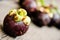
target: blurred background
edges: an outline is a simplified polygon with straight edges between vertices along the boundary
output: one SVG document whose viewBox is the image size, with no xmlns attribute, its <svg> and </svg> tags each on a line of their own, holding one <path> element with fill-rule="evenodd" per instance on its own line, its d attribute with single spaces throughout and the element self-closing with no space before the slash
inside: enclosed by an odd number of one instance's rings
<svg viewBox="0 0 60 40">
<path fill-rule="evenodd" d="M 30 27 L 29 25 L 29 30 L 26 32 L 28 33 L 26 33 L 22 36 L 16 37 L 18 38 L 13 38 L 8 36 L 1 38 L 2 36 L 6 36 L 5 35 L 0 28 L 0 32 L 0 40 L 60 40 L 60 30 L 56 29 L 58 28 L 53 27 L 49 27 L 45 26 L 41 27 L 41 28 L 36 26 L 36 25 L 31 22 Z M 18 0 L 0 0 L 0 27 L 1 27 L 2 24 L 3 26 L 3 21 L 5 17 L 9 12 L 9 10 L 14 9 L 18 9 L 19 7 L 18 2 L 20 1 Z M 51 4 L 51 3 L 57 6 L 58 8 L 59 9 L 60 9 L 60 5 L 58 4 L 60 4 L 60 0 L 44 0 L 46 4 L 47 5 Z M 54 2 L 54 3 L 51 2 L 55 1 Z"/>
</svg>

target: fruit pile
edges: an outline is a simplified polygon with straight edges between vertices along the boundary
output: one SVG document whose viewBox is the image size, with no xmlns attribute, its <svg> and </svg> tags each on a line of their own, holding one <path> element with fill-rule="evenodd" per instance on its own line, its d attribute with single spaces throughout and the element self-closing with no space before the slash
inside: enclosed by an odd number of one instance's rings
<svg viewBox="0 0 60 40">
<path fill-rule="evenodd" d="M 18 9 L 12 9 L 7 15 L 4 20 L 3 25 L 3 31 L 8 35 L 14 37 L 24 35 L 22 34 L 26 33 L 27 29 L 28 31 L 29 25 L 31 20 L 30 17 L 27 16 L 27 14 L 26 10 L 25 10 L 21 8 L 20 9 L 16 10 Z"/>
<path fill-rule="evenodd" d="M 44 0 L 22 0 L 24 1 L 20 0 L 19 4 L 20 4 L 21 7 L 27 10 L 28 14 L 28 16 L 30 16 L 33 22 L 34 23 L 39 26 L 41 27 L 44 26 L 54 26 L 58 28 L 60 28 L 60 15 L 57 9 L 58 8 L 52 5 L 52 4 L 48 6 L 45 5 Z"/>
</svg>

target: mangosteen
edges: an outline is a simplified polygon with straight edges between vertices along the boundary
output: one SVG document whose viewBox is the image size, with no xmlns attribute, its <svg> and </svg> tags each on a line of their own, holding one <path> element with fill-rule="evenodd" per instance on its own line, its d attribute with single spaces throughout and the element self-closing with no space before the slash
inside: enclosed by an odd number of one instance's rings
<svg viewBox="0 0 60 40">
<path fill-rule="evenodd" d="M 60 29 L 60 15 L 56 13 L 55 13 L 53 17 L 53 21 L 54 21 L 53 25 L 57 28 Z"/>
<path fill-rule="evenodd" d="M 27 13 L 25 9 L 19 8 L 21 9 L 15 10 L 17 9 L 14 9 L 9 12 L 9 15 L 8 13 L 4 19 L 3 26 L 3 31 L 8 35 L 12 37 L 15 37 L 20 36 L 27 32 L 27 31 L 29 27 L 30 21 L 31 21 L 30 17 L 27 16 Z"/>
<path fill-rule="evenodd" d="M 49 24 L 51 20 L 51 19 L 47 13 L 39 11 L 34 11 L 36 12 L 32 13 L 32 17 L 31 18 L 33 22 L 34 23 L 38 26 L 40 26 L 40 27 L 49 25 Z"/>
</svg>

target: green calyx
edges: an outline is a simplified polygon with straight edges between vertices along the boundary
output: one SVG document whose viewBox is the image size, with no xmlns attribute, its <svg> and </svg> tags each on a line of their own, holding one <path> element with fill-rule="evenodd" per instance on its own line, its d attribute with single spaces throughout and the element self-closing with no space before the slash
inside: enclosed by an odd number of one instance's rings
<svg viewBox="0 0 60 40">
<path fill-rule="evenodd" d="M 36 0 L 37 6 L 46 6 L 44 0 Z"/>
<path fill-rule="evenodd" d="M 18 8 L 18 14 L 21 16 L 26 16 L 27 14 L 26 10 L 22 9 L 21 7 L 19 10 Z"/>
<path fill-rule="evenodd" d="M 14 21 L 18 22 L 22 20 L 24 16 L 28 15 L 27 14 L 26 10 L 25 10 L 21 8 L 17 10 L 15 9 L 11 10 L 9 13 L 10 16 L 15 15 L 13 19 L 14 19 Z"/>
<path fill-rule="evenodd" d="M 13 16 L 13 20 L 16 22 L 18 22 L 22 21 L 27 25 L 29 25 L 31 21 L 30 17 L 27 16 L 27 14 L 26 10 L 25 10 L 21 8 L 17 10 L 15 9 L 14 9 L 9 12 L 9 16 Z"/>
<path fill-rule="evenodd" d="M 40 0 L 41 5 L 44 6 L 45 6 L 44 0 Z"/>
</svg>

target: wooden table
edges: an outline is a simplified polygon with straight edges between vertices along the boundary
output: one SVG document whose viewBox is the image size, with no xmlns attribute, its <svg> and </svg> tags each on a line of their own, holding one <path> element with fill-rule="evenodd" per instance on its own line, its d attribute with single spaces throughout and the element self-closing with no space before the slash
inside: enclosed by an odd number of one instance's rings
<svg viewBox="0 0 60 40">
<path fill-rule="evenodd" d="M 58 30 L 58 29 L 54 27 L 50 27 L 50 28 L 46 26 L 40 27 L 42 28 L 38 27 L 31 22 L 31 23 L 28 30 L 24 35 L 14 38 L 7 36 L 5 36 L 7 35 L 3 33 L 1 29 L 1 28 L 3 24 L 4 17 L 5 17 L 8 12 L 9 14 L 9 10 L 12 9 L 16 8 L 16 10 L 19 6 L 14 2 L 10 1 L 0 1 L 0 40 L 60 40 L 60 30 Z M 2 37 L 4 38 L 1 38 Z"/>
</svg>

